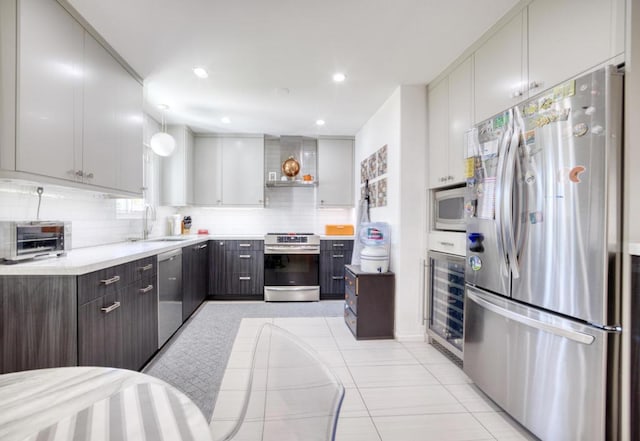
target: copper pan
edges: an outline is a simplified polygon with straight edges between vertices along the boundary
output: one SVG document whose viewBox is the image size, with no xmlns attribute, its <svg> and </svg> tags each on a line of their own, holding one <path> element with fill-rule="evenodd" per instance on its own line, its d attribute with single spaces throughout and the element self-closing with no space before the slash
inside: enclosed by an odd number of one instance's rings
<svg viewBox="0 0 640 441">
<path fill-rule="evenodd" d="M 297 176 L 300 170 L 300 166 L 297 160 L 291 155 L 287 160 L 284 161 L 281 168 L 284 175 L 291 178 Z"/>
</svg>

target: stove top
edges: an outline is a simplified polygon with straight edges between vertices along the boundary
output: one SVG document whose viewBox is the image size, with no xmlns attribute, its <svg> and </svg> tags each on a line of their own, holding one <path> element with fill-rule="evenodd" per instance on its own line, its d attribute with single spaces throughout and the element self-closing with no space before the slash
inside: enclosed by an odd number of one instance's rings
<svg viewBox="0 0 640 441">
<path fill-rule="evenodd" d="M 315 234 L 313 233 L 297 233 L 290 232 L 286 233 L 267 233 L 267 235 L 276 236 L 311 236 Z"/>
</svg>

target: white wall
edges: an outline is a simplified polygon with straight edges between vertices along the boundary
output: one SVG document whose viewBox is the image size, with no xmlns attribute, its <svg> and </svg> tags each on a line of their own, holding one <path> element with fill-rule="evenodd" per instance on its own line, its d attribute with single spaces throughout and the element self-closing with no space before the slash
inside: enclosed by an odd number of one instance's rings
<svg viewBox="0 0 640 441">
<path fill-rule="evenodd" d="M 388 149 L 388 171 L 387 175 L 388 195 L 388 206 L 371 208 L 371 221 L 382 221 L 390 223 L 392 240 L 390 268 L 396 275 L 395 334 L 398 340 L 422 340 L 424 336 L 424 329 L 422 325 L 422 296 L 420 291 L 421 271 L 421 263 L 424 247 L 425 180 L 426 130 L 426 86 L 400 86 L 365 124 L 356 135 L 355 154 L 356 169 L 359 170 L 360 161 L 386 144 Z M 358 172 L 356 178 L 356 198 L 360 196 L 360 177 Z"/>
</svg>

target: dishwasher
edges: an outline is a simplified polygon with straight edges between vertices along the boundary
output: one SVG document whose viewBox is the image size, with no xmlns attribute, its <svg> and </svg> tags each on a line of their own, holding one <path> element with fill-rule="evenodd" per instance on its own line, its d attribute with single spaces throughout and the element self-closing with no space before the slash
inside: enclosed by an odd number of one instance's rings
<svg viewBox="0 0 640 441">
<path fill-rule="evenodd" d="M 157 255 L 159 268 L 158 277 L 158 348 L 162 347 L 182 324 L 182 305 L 183 301 L 182 286 L 182 250 L 178 249 Z"/>
</svg>

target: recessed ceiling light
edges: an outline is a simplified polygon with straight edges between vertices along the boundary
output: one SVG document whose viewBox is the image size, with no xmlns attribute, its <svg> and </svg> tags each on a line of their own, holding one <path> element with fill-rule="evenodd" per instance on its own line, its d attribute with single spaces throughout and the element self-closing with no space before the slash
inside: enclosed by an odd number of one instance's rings
<svg viewBox="0 0 640 441">
<path fill-rule="evenodd" d="M 225 124 L 227 124 L 231 123 L 231 119 L 228 117 L 223 117 L 222 119 L 221 117 L 221 122 Z"/>
<path fill-rule="evenodd" d="M 194 68 L 193 69 L 193 73 L 198 77 L 203 79 L 208 77 L 208 73 L 204 68 L 200 67 L 196 67 Z"/>
<path fill-rule="evenodd" d="M 343 82 L 346 80 L 346 76 L 344 73 L 338 72 L 332 76 L 334 82 L 339 82 L 337 83 Z"/>
<path fill-rule="evenodd" d="M 320 119 L 316 121 L 316 125 L 320 126 L 324 126 L 325 125 L 325 121 L 321 119 Z"/>
</svg>

